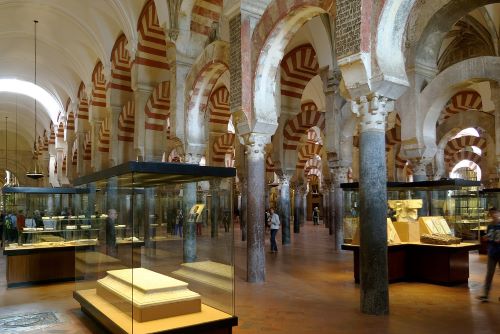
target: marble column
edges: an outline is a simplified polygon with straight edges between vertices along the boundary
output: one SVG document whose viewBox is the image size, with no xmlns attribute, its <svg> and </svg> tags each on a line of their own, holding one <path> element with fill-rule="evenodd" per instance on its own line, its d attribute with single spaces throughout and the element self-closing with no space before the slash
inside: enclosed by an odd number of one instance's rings
<svg viewBox="0 0 500 334">
<path fill-rule="evenodd" d="M 282 235 L 282 244 L 286 245 L 291 243 L 290 226 L 290 180 L 292 175 L 288 173 L 285 173 L 280 176 L 281 191 L 280 189 L 280 216 Z M 264 214 L 261 216 L 264 217 Z"/>
<path fill-rule="evenodd" d="M 247 205 L 247 229 L 248 233 L 247 250 L 247 281 L 253 283 L 265 282 L 265 237 L 263 219 L 265 212 L 264 206 L 265 186 L 265 146 L 269 141 L 269 137 L 264 135 L 252 134 L 247 140 L 246 149 L 247 169 L 248 173 L 247 176 L 249 181 L 247 185 L 248 190 Z"/>
<path fill-rule="evenodd" d="M 185 183 L 183 190 L 183 198 L 184 210 L 183 214 L 185 218 L 183 229 L 183 234 L 184 240 L 183 247 L 184 263 L 192 262 L 196 261 L 197 246 L 196 243 L 196 223 L 193 221 L 188 219 L 189 212 L 190 210 L 196 202 L 196 197 L 197 183 L 195 182 Z"/>
<path fill-rule="evenodd" d="M 360 119 L 360 142 L 359 159 L 360 177 L 359 181 L 360 221 L 360 279 L 361 309 L 362 313 L 378 315 L 388 314 L 389 310 L 388 275 L 387 245 L 387 225 L 386 220 L 387 192 L 386 185 L 387 181 L 385 151 L 385 126 L 387 114 L 386 105 L 386 99 L 375 94 L 368 96 L 362 96 L 352 103 L 352 110 Z"/>
<path fill-rule="evenodd" d="M 246 241 L 247 239 L 247 203 L 248 195 L 247 178 L 245 177 L 240 177 L 241 189 L 241 197 L 240 218 L 240 227 L 241 231 L 242 241 Z"/>
<path fill-rule="evenodd" d="M 323 200 L 323 208 L 322 212 L 324 227 L 329 229 L 329 235 L 333 235 L 333 228 L 331 220 L 333 207 L 330 204 L 331 192 L 330 194 L 331 184 L 331 180 L 326 179 L 323 184 L 322 186 Z"/>
<path fill-rule="evenodd" d="M 296 184 L 295 188 L 294 201 L 294 227 L 293 232 L 296 233 L 300 233 L 300 226 L 302 211 L 302 204 L 303 204 L 301 188 L 303 187 L 299 184 Z"/>
<path fill-rule="evenodd" d="M 218 233 L 219 223 L 218 225 L 220 214 L 219 216 L 220 202 L 220 185 L 221 181 L 217 179 L 210 181 L 211 199 L 211 216 L 210 214 L 211 222 L 211 238 L 218 238 Z"/>
<path fill-rule="evenodd" d="M 336 251 L 340 250 L 342 245 L 344 241 L 344 229 L 343 216 L 344 212 L 343 197 L 343 192 L 339 185 L 342 183 L 346 183 L 347 179 L 348 167 L 343 167 L 339 166 L 332 169 L 333 189 L 332 203 L 331 204 L 334 208 L 334 216 L 333 220 L 334 230 L 334 247 Z"/>
<path fill-rule="evenodd" d="M 307 189 L 307 185 L 304 185 L 304 190 L 302 196 L 303 203 L 302 206 L 302 218 L 301 223 L 302 225 L 306 224 L 307 220 L 307 196 L 308 192 Z"/>
</svg>

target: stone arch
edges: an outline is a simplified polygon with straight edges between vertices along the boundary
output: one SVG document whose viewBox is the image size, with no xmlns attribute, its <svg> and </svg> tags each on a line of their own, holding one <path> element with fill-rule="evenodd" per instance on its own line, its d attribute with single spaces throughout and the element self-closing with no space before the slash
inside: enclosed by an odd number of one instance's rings
<svg viewBox="0 0 500 334">
<path fill-rule="evenodd" d="M 152 93 L 147 102 L 144 110 L 145 116 L 145 121 L 144 126 L 147 131 L 164 132 L 166 129 L 166 121 L 170 114 L 170 81 L 163 81 L 156 86 Z"/>
<path fill-rule="evenodd" d="M 446 34 L 457 21 L 471 11 L 475 9 L 499 1 L 493 0 L 460 0 L 450 1 L 440 0 L 438 1 L 429 3 L 424 10 L 426 17 L 419 17 L 424 28 L 416 41 L 415 58 L 416 63 L 431 68 L 437 68 L 438 55 L 444 38 Z"/>
<path fill-rule="evenodd" d="M 111 73 L 110 88 L 131 92 L 132 91 L 131 82 L 131 73 L 132 63 L 130 55 L 127 47 L 128 43 L 126 36 L 122 33 L 116 40 L 111 53 Z"/>
<path fill-rule="evenodd" d="M 211 128 L 218 128 L 222 130 L 227 130 L 227 126 L 231 115 L 230 111 L 229 102 L 229 91 L 225 86 L 221 86 L 213 91 L 210 97 L 209 102 L 209 107 L 208 109 L 209 113 L 208 118 Z"/>
<path fill-rule="evenodd" d="M 234 147 L 235 139 L 235 133 L 227 133 L 218 137 L 215 141 L 213 145 L 213 152 L 212 150 L 213 156 L 212 161 L 217 165 L 224 165 L 225 159 L 225 155 L 231 152 Z"/>
<path fill-rule="evenodd" d="M 306 142 L 299 148 L 297 161 L 296 168 L 298 170 L 303 170 L 305 167 L 305 165 L 308 160 L 316 155 L 321 155 L 321 154 L 323 147 L 322 145 L 312 142 Z"/>
<path fill-rule="evenodd" d="M 215 22 L 219 23 L 222 10 L 222 1 L 204 0 L 196 0 L 192 9 L 191 18 L 190 29 L 192 33 L 197 33 L 208 37 L 212 31 L 212 24 Z"/>
<path fill-rule="evenodd" d="M 466 150 L 462 150 L 449 157 L 444 161 L 447 165 L 448 173 L 450 172 L 457 163 L 463 160 L 468 160 L 473 162 L 480 166 L 482 162 L 482 157 L 479 155 L 471 151 Z"/>
<path fill-rule="evenodd" d="M 470 80 L 479 79 L 497 81 L 500 76 L 500 57 L 479 57 L 466 60 L 451 66 L 439 74 L 423 91 L 420 98 L 423 123 L 421 127 L 426 147 L 434 147 L 436 135 L 435 126 L 444 107 L 451 97 L 461 89 L 459 85 L 466 86 Z"/>
<path fill-rule="evenodd" d="M 283 58 L 285 49 L 289 41 L 305 22 L 323 13 L 327 13 L 331 6 L 331 1 L 302 1 L 298 0 L 292 1 L 276 0 L 269 5 L 254 30 L 252 38 L 252 66 L 255 70 L 253 84 L 253 91 L 244 92 L 242 97 L 243 101 L 253 101 L 249 104 L 253 106 L 253 117 L 247 117 L 250 121 L 250 130 L 260 133 L 274 134 L 278 126 L 276 108 L 275 83 L 271 78 L 277 78 L 279 64 Z"/>
<path fill-rule="evenodd" d="M 135 104 L 133 100 L 126 103 L 123 107 L 118 119 L 118 140 L 125 142 L 133 142 L 134 138 L 135 111 Z"/>
<path fill-rule="evenodd" d="M 480 95 L 476 90 L 465 89 L 455 94 L 449 101 L 443 111 L 438 121 L 439 124 L 451 116 L 460 112 L 471 110 L 482 110 L 482 100 Z"/>
<path fill-rule="evenodd" d="M 325 127 L 325 120 L 324 113 L 319 111 L 313 101 L 308 103 L 304 103 L 301 108 L 301 112 L 287 122 L 283 130 L 284 137 L 283 148 L 287 150 L 296 150 L 303 135 L 313 126 L 318 126 L 324 133 Z"/>
<path fill-rule="evenodd" d="M 472 136 L 461 136 L 463 137 L 456 138 L 452 140 L 448 141 L 444 150 L 445 156 L 445 160 L 451 160 L 446 158 L 452 157 L 456 153 L 468 147 L 475 146 L 483 150 L 486 148 L 487 143 L 485 138 Z"/>
<path fill-rule="evenodd" d="M 315 51 L 311 44 L 303 44 L 293 49 L 286 54 L 280 64 L 281 70 L 281 76 L 280 80 L 281 84 L 281 93 L 282 95 L 290 98 L 301 99 L 305 88 L 309 81 L 318 74 L 319 67 Z"/>
<path fill-rule="evenodd" d="M 104 153 L 109 153 L 110 139 L 110 128 L 109 119 L 107 116 L 102 123 L 99 130 L 98 143 L 98 151 Z"/>
<path fill-rule="evenodd" d="M 101 61 L 98 61 L 94 68 L 92 75 L 92 82 L 91 105 L 94 107 L 100 107 L 104 108 L 107 106 L 106 99 L 106 94 L 107 86 L 106 79 L 104 73 L 104 67 Z"/>
<path fill-rule="evenodd" d="M 382 75 L 390 80 L 403 86 L 408 85 L 408 80 L 406 75 L 405 60 L 403 52 L 403 37 L 406 27 L 406 23 L 409 16 L 410 10 L 415 2 L 415 0 L 387 0 L 384 5 L 380 14 L 376 38 L 376 55 L 377 65 Z"/>
<path fill-rule="evenodd" d="M 193 65 L 186 79 L 186 86 L 185 99 L 187 102 L 187 115 L 186 119 L 187 131 L 187 139 L 189 143 L 203 144 L 206 140 L 205 135 L 205 130 L 204 113 L 207 107 L 209 98 L 215 85 L 224 72 L 228 71 L 229 51 L 229 46 L 227 42 L 219 41 L 215 41 L 205 48 Z"/>
</svg>

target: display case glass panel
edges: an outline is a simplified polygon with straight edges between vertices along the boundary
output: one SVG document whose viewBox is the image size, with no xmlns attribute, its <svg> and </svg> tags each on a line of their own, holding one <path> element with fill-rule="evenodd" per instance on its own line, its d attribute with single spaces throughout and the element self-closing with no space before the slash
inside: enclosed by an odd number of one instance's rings
<svg viewBox="0 0 500 334">
<path fill-rule="evenodd" d="M 425 234 L 436 235 L 447 235 L 459 238 L 465 241 L 479 241 L 480 231 L 485 228 L 484 211 L 484 200 L 480 199 L 479 194 L 480 182 L 457 179 L 446 179 L 448 180 L 412 182 L 408 183 L 398 182 L 388 182 L 387 187 L 387 217 L 391 220 L 399 235 L 400 242 L 421 242 L 421 236 Z M 341 185 L 344 192 L 344 239 L 345 243 L 351 243 L 358 227 L 359 207 L 359 198 L 358 183 L 346 183 Z"/>
<path fill-rule="evenodd" d="M 75 186 L 88 192 L 87 210 L 104 219 L 98 238 L 97 247 L 75 254 L 75 274 L 78 278 L 75 299 L 111 330 L 139 333 L 166 331 L 181 327 L 198 328 L 223 321 L 234 322 L 234 259 L 233 212 L 233 179 L 236 171 L 232 168 L 207 167 L 187 164 L 129 162 L 92 175 L 76 179 Z"/>
<path fill-rule="evenodd" d="M 100 220 L 84 210 L 87 202 L 87 195 L 84 189 L 62 188 L 10 187 L 4 187 L 2 191 L 3 206 L 7 215 L 3 232 L 4 250 L 8 252 L 20 251 L 28 249 L 33 249 L 80 245 L 95 245 L 97 241 L 97 233 L 100 228 Z"/>
</svg>

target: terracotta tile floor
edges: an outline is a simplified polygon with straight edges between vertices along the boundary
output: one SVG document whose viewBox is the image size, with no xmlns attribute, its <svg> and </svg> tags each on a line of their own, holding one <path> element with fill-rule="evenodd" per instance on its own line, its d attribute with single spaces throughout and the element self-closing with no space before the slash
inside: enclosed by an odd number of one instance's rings
<svg viewBox="0 0 500 334">
<path fill-rule="evenodd" d="M 239 326 L 233 330 L 236 334 L 257 333 L 398 333 L 499 333 L 500 323 L 500 272 L 496 273 L 490 303 L 480 303 L 473 298 L 480 292 L 484 273 L 486 257 L 471 253 L 471 275 L 468 286 L 445 287 L 436 285 L 413 283 L 390 284 L 390 315 L 380 317 L 363 315 L 359 311 L 359 288 L 353 283 L 352 264 L 352 254 L 348 252 L 333 252 L 332 238 L 324 227 L 307 224 L 298 235 L 292 235 L 292 246 L 280 246 L 277 254 L 266 253 L 267 282 L 263 284 L 249 284 L 244 281 L 246 264 L 245 259 L 246 245 L 237 239 L 236 246 L 236 313 L 239 318 Z M 100 329 L 80 311 L 77 303 L 73 301 L 71 295 L 74 284 L 68 283 L 43 286 L 6 289 L 5 276 L 5 259 L 0 256 L 0 316 L 31 312 L 50 311 L 56 312 L 62 322 L 35 333 L 101 333 Z M 267 252 L 270 242 L 266 239 Z M 235 235 L 240 236 L 238 228 Z"/>
</svg>

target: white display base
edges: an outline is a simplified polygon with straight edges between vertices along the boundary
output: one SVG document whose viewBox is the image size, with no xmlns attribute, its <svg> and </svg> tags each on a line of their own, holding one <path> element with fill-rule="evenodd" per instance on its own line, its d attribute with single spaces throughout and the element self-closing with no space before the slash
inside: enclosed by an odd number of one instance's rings
<svg viewBox="0 0 500 334">
<path fill-rule="evenodd" d="M 82 306 L 88 312 L 114 332 L 133 333 L 162 333 L 181 328 L 227 320 L 232 319 L 231 315 L 218 310 L 204 304 L 201 305 L 201 312 L 189 314 L 146 322 L 138 322 L 125 313 L 124 313 L 108 301 L 96 294 L 96 289 L 89 289 L 87 290 L 79 290 L 74 293 L 75 298 Z"/>
<path fill-rule="evenodd" d="M 231 266 L 211 261 L 199 261 L 201 262 L 185 263 L 181 264 L 181 268 L 171 273 L 189 281 L 200 283 L 232 293 L 233 289 L 232 279 L 233 275 L 232 267 Z"/>
<path fill-rule="evenodd" d="M 163 318 L 198 312 L 201 310 L 201 299 L 200 295 L 187 289 L 188 284 L 178 280 L 149 270 L 144 268 L 109 270 L 106 277 L 97 281 L 97 294 L 101 297 L 107 300 L 124 312 L 128 313 L 132 312 L 132 317 L 139 322 L 150 321 Z"/>
<path fill-rule="evenodd" d="M 103 253 L 92 251 L 83 251 L 81 252 L 77 252 L 75 256 L 75 272 L 78 277 L 84 276 L 85 277 L 91 276 L 92 277 L 96 276 L 98 273 L 102 273 L 106 272 L 110 270 L 122 269 L 125 267 L 121 264 L 119 259 L 109 256 Z"/>
</svg>

